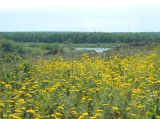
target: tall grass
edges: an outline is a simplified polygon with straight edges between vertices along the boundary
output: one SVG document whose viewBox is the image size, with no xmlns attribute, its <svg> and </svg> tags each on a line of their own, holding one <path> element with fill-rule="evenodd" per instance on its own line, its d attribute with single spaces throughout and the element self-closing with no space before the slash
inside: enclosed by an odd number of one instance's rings
<svg viewBox="0 0 160 119">
<path fill-rule="evenodd" d="M 75 60 L 65 60 L 60 57 L 49 59 L 40 59 L 35 62 L 24 61 L 20 60 L 7 67 L 5 71 L 1 70 L 0 79 L 0 118 L 25 119 L 67 119 L 71 118 L 76 119 L 121 119 L 119 118 L 128 119 L 143 119 L 160 118 L 160 79 L 160 56 L 157 47 L 156 49 L 152 48 L 152 51 L 145 53 L 136 53 L 128 55 L 111 55 L 108 59 L 97 57 L 90 58 L 87 54 L 82 55 L 81 59 Z"/>
</svg>

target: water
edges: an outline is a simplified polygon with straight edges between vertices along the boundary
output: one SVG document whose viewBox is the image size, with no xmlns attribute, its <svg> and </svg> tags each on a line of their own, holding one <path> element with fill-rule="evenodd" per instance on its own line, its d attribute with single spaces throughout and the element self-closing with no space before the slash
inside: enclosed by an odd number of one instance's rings
<svg viewBox="0 0 160 119">
<path fill-rule="evenodd" d="M 105 51 L 110 50 L 110 48 L 75 48 L 75 50 L 81 50 L 85 51 L 83 50 L 88 51 L 94 51 L 100 53 L 104 52 Z"/>
</svg>

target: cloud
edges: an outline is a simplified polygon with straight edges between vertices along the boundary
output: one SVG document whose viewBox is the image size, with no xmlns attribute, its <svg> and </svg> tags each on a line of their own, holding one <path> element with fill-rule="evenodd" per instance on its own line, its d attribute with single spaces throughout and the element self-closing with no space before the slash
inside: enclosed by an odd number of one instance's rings
<svg viewBox="0 0 160 119">
<path fill-rule="evenodd" d="M 159 23 L 160 19 L 160 0 L 0 0 L 0 31 L 6 30 L 15 31 L 33 31 L 31 30 L 54 31 L 128 31 L 128 27 L 130 27 L 131 31 L 159 31 L 160 25 Z"/>
</svg>

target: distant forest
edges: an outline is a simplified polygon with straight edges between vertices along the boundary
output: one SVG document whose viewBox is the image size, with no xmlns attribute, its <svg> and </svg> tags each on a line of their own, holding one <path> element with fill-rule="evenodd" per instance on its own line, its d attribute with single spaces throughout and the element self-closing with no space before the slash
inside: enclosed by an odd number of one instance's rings
<svg viewBox="0 0 160 119">
<path fill-rule="evenodd" d="M 130 33 L 112 33 L 94 32 L 0 32 L 0 38 L 3 39 L 9 39 L 13 40 L 17 42 L 35 42 L 54 43 L 127 43 L 134 42 L 151 41 L 159 41 L 160 43 L 160 32 L 148 32 Z"/>
</svg>

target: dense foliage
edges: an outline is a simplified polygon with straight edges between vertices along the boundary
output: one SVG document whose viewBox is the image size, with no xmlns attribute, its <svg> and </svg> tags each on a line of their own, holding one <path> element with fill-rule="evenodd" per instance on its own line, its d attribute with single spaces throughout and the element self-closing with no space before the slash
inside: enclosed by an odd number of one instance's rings
<svg viewBox="0 0 160 119">
<path fill-rule="evenodd" d="M 4 52 L 17 52 L 21 53 L 25 51 L 24 50 L 22 46 L 18 44 L 11 40 L 7 39 L 0 39 L 0 50 Z"/>
<path fill-rule="evenodd" d="M 127 43 L 131 42 L 148 41 L 160 41 L 160 33 L 158 32 L 139 33 L 111 33 L 93 32 L 0 32 L 0 38 L 4 38 L 11 39 L 15 41 L 28 42 L 42 42 L 55 43 L 53 42 L 64 43 Z"/>
<path fill-rule="evenodd" d="M 139 54 L 123 57 L 118 55 L 114 56 L 111 56 L 106 60 L 96 57 L 91 58 L 84 54 L 80 60 L 64 60 L 61 58 L 50 59 L 50 60 L 41 59 L 35 62 L 25 62 L 21 63 L 15 62 L 7 69 L 6 65 L 1 71 L 0 80 L 0 118 L 23 119 L 87 119 L 121 119 L 119 118 L 128 119 L 128 118 L 135 119 L 139 119 L 160 118 L 160 79 L 160 56 L 157 51 L 149 54 Z"/>
</svg>

